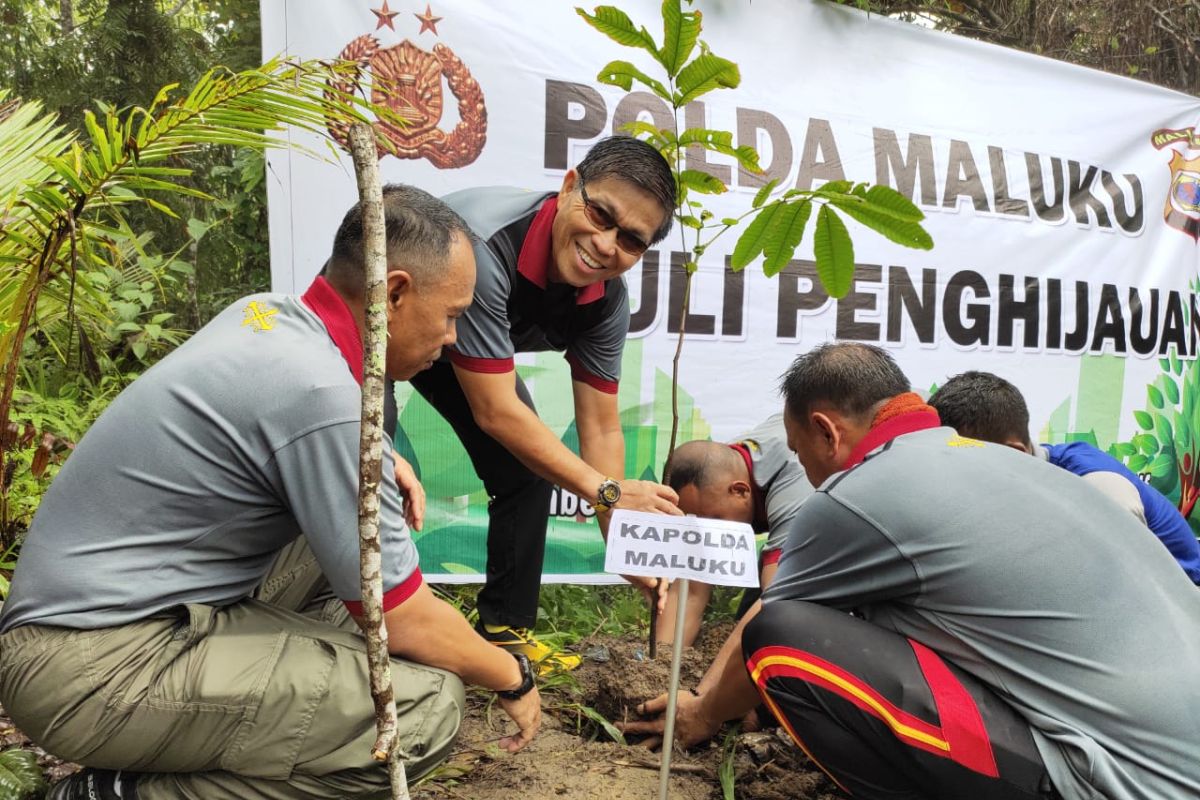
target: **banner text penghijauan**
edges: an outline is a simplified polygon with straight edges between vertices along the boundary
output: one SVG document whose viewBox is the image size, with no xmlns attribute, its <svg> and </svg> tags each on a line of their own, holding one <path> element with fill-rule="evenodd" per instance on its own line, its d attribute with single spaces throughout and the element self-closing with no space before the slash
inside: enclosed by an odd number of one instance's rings
<svg viewBox="0 0 1200 800">
<path fill-rule="evenodd" d="M 987 276 L 970 269 L 945 270 L 859 264 L 849 294 L 833 301 L 819 284 L 814 261 L 794 259 L 777 277 L 774 309 L 759 307 L 753 314 L 774 312 L 776 341 L 799 341 L 804 320 L 827 314 L 831 305 L 836 316 L 834 332 L 836 339 L 930 345 L 952 344 L 964 348 L 992 348 L 1079 353 L 1108 353 L 1153 356 L 1175 351 L 1179 357 L 1195 357 L 1200 324 L 1196 293 L 1007 274 Z M 655 250 L 645 253 L 640 278 L 640 299 L 631 316 L 630 337 L 644 336 L 666 321 L 668 333 L 678 333 L 683 280 L 682 255 L 674 252 L 667 296 L 660 297 L 660 256 Z M 685 326 L 689 336 L 738 339 L 746 337 L 745 272 L 733 272 L 726 257 L 720 313 L 690 312 Z"/>
</svg>

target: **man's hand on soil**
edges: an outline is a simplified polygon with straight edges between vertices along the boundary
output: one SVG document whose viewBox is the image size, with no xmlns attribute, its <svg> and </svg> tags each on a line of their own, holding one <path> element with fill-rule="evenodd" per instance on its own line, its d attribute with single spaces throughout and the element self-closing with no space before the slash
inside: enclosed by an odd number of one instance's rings
<svg viewBox="0 0 1200 800">
<path fill-rule="evenodd" d="M 620 480 L 621 496 L 615 507 L 623 509 L 682 516 L 682 512 L 678 507 L 679 498 L 676 492 L 668 486 L 651 481 L 637 480 Z"/>
<path fill-rule="evenodd" d="M 641 592 L 651 610 L 652 615 L 660 615 L 665 609 L 670 584 L 670 580 L 665 578 L 658 579 L 646 576 L 624 575 L 622 577 Z"/>
<path fill-rule="evenodd" d="M 394 476 L 404 501 L 404 514 L 406 523 L 414 530 L 421 530 L 425 513 L 426 499 L 425 492 L 412 467 L 398 452 L 393 451 L 395 464 L 394 469 Z"/>
<path fill-rule="evenodd" d="M 674 734 L 676 743 L 683 747 L 688 747 L 711 738 L 720 728 L 720 722 L 714 723 L 704 715 L 702 698 L 686 691 L 680 691 L 677 696 Z M 653 750 L 661 744 L 666 722 L 667 695 L 665 693 L 637 707 L 638 713 L 644 716 L 659 715 L 654 720 L 617 723 L 616 726 L 626 734 L 641 734 L 649 736 L 641 743 Z"/>
<path fill-rule="evenodd" d="M 516 753 L 525 747 L 535 736 L 540 727 L 542 714 L 539 693 L 535 687 L 522 697 L 515 700 L 510 700 L 498 697 L 497 700 L 504 711 L 519 726 L 519 731 L 500 740 L 499 745 L 510 753 Z"/>
</svg>

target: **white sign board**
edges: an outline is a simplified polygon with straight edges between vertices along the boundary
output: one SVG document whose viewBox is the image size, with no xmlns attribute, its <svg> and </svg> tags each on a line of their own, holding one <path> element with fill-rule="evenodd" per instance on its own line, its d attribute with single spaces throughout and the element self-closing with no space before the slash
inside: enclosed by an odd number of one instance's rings
<svg viewBox="0 0 1200 800">
<path fill-rule="evenodd" d="M 607 544 L 605 568 L 609 573 L 694 580 L 719 585 L 754 587 L 759 585 L 754 532 L 749 524 L 689 516 L 682 517 L 617 509 L 611 517 Z"/>
</svg>

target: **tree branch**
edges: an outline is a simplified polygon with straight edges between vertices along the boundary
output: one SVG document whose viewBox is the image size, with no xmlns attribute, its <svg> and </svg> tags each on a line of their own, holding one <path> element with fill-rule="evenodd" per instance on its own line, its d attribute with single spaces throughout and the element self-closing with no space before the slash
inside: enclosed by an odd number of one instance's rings
<svg viewBox="0 0 1200 800">
<path fill-rule="evenodd" d="M 373 750 L 375 759 L 387 761 L 392 797 L 398 800 L 409 800 L 404 766 L 397 740 L 397 714 L 394 701 L 387 633 L 383 612 L 382 562 L 379 529 L 379 492 L 382 466 L 384 367 L 386 352 L 386 236 L 375 132 L 368 123 L 355 123 L 350 128 L 349 142 L 357 178 L 362 213 L 364 258 L 366 270 L 366 312 L 360 441 L 358 519 L 360 546 L 360 575 L 371 689 L 378 735 Z"/>
<path fill-rule="evenodd" d="M 63 36 L 70 35 L 75 28 L 75 24 L 74 17 L 72 0 L 60 0 L 59 4 L 60 8 L 60 25 Z"/>
</svg>

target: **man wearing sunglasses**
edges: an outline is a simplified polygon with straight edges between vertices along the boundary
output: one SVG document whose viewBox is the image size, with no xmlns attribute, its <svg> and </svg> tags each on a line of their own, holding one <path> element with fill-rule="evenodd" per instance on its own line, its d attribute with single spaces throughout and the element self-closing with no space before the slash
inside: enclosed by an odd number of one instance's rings
<svg viewBox="0 0 1200 800">
<path fill-rule="evenodd" d="M 464 445 L 490 497 L 486 581 L 477 598 L 480 633 L 498 645 L 543 662 L 569 668 L 579 663 L 575 656 L 555 655 L 530 635 L 536 618 L 551 491 L 557 484 L 596 506 L 603 531 L 612 507 L 679 514 L 675 491 L 654 482 L 623 479 L 624 443 L 616 395 L 630 311 L 623 275 L 637 263 L 647 247 L 665 238 L 671 227 L 676 187 L 669 165 L 652 146 L 625 135 L 599 141 L 576 168 L 567 172 L 558 193 L 537 193 L 502 186 L 459 191 L 443 199 L 467 220 L 479 240 L 474 249 L 479 270 L 473 303 L 458 323 L 458 343 L 411 383 L 448 421 Z M 516 352 L 561 351 L 569 363 L 581 456 L 575 455 L 538 417 L 528 391 L 513 367 Z M 664 598 L 651 580 L 630 577 L 657 610 Z"/>
</svg>

